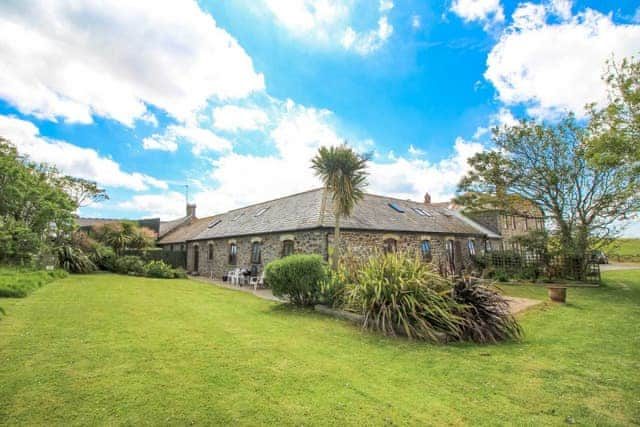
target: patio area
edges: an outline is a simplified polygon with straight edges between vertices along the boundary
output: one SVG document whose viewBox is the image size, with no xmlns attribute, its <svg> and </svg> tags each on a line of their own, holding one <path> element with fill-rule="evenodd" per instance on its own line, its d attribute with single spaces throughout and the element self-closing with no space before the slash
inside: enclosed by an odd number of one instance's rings
<svg viewBox="0 0 640 427">
<path fill-rule="evenodd" d="M 274 296 L 271 289 L 259 288 L 254 290 L 253 285 L 245 285 L 241 286 L 222 281 L 217 279 L 213 279 L 202 276 L 190 276 L 191 279 L 228 289 L 229 289 L 252 294 L 261 299 L 283 302 L 287 300 Z M 545 301 L 534 299 L 514 297 L 508 296 L 506 299 L 509 305 L 509 309 L 512 314 L 516 314 L 543 303 Z"/>
</svg>

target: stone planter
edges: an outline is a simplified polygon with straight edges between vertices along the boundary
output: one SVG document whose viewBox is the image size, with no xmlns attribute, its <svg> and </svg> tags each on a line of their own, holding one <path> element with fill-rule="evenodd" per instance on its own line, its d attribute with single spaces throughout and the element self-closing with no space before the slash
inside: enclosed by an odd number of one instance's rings
<svg viewBox="0 0 640 427">
<path fill-rule="evenodd" d="M 548 291 L 548 294 L 550 299 L 555 302 L 564 303 L 566 302 L 566 297 L 567 287 L 565 286 L 549 286 L 547 287 Z"/>
</svg>

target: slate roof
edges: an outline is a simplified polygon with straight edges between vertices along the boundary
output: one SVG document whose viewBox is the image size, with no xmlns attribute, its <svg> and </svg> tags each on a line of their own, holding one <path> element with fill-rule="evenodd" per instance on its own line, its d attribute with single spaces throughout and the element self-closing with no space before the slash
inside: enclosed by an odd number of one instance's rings
<svg viewBox="0 0 640 427">
<path fill-rule="evenodd" d="M 159 227 L 158 237 L 161 238 L 176 228 L 186 224 L 190 222 L 193 218 L 190 216 L 186 216 L 184 217 L 169 221 L 161 221 Z"/>
<path fill-rule="evenodd" d="M 191 220 L 191 223 L 181 226 L 175 228 L 157 241 L 157 244 L 161 245 L 170 244 L 184 243 L 185 241 L 192 240 L 200 233 L 205 230 L 207 226 L 215 216 L 214 216 Z"/>
<path fill-rule="evenodd" d="M 189 225 L 179 227 L 159 240 L 159 244 L 179 243 L 189 240 L 201 240 L 320 228 L 333 228 L 335 222 L 331 198 L 322 188 L 304 192 L 252 205 L 210 217 L 196 220 Z M 356 206 L 351 216 L 342 220 L 342 229 L 399 232 L 410 232 L 471 235 L 498 238 L 501 237 L 459 213 L 441 206 L 427 205 L 423 203 L 370 194 L 366 194 Z M 421 215 L 412 208 L 421 208 L 428 212 L 430 216 Z M 391 202 L 405 212 L 399 212 L 390 207 Z"/>
</svg>

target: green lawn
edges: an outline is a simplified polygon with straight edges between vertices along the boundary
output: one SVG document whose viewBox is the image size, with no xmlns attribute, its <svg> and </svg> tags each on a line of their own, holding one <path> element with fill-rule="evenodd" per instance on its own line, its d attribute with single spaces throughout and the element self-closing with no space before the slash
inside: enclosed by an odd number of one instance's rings
<svg viewBox="0 0 640 427">
<path fill-rule="evenodd" d="M 640 239 L 636 238 L 622 238 L 614 241 L 609 247 L 604 250 L 605 253 L 610 256 L 614 255 L 629 256 L 640 256 Z"/>
<path fill-rule="evenodd" d="M 529 311 L 520 318 L 526 334 L 525 342 L 490 346 L 465 345 L 439 346 L 384 338 L 362 331 L 347 323 L 310 312 L 298 311 L 242 293 L 187 280 L 160 280 L 111 275 L 74 276 L 51 283 L 23 299 L 0 299 L 7 316 L 0 317 L 0 424 L 220 424 L 256 425 L 377 424 L 451 424 L 518 425 L 563 424 L 568 417 L 580 424 L 617 425 L 640 423 L 640 271 L 606 272 L 606 286 L 598 289 L 569 289 L 569 305 L 549 305 Z M 504 287 L 509 294 L 543 298 L 545 289 Z"/>
</svg>

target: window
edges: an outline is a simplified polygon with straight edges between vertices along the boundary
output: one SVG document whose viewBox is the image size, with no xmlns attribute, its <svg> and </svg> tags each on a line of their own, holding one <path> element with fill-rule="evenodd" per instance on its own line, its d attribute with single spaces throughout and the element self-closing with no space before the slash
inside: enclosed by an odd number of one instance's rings
<svg viewBox="0 0 640 427">
<path fill-rule="evenodd" d="M 237 260 L 237 247 L 236 243 L 231 243 L 229 246 L 229 255 L 228 260 L 229 264 L 234 265 L 236 264 Z"/>
<path fill-rule="evenodd" d="M 514 214 L 512 217 L 511 215 L 512 227 L 515 231 L 517 227 L 517 222 L 516 217 Z"/>
<path fill-rule="evenodd" d="M 222 220 L 218 219 L 219 220 L 214 220 L 209 223 L 207 227 L 209 228 L 209 229 L 214 227 L 219 224 Z"/>
<path fill-rule="evenodd" d="M 524 225 L 525 231 L 528 231 L 529 230 L 529 226 L 528 217 L 525 217 L 524 220 Z"/>
<path fill-rule="evenodd" d="M 186 245 L 182 244 L 180 246 L 180 251 L 185 251 L 185 246 Z"/>
<path fill-rule="evenodd" d="M 384 240 L 383 245 L 383 251 L 385 254 L 390 253 L 395 253 L 397 248 L 397 244 L 396 240 L 392 238 L 389 238 Z"/>
<path fill-rule="evenodd" d="M 506 215 L 504 217 L 504 227 L 505 229 L 509 229 L 510 224 L 509 217 L 510 216 Z"/>
<path fill-rule="evenodd" d="M 412 207 L 412 210 L 421 216 L 432 217 L 433 215 L 428 211 L 422 208 L 416 207 Z"/>
<path fill-rule="evenodd" d="M 294 241 L 292 240 L 284 240 L 283 243 L 282 256 L 285 257 L 290 255 L 294 253 Z"/>
<path fill-rule="evenodd" d="M 388 203 L 388 206 L 392 208 L 394 210 L 400 213 L 404 213 L 405 211 L 400 207 L 397 204 L 393 203 Z"/>
<path fill-rule="evenodd" d="M 260 209 L 256 212 L 255 217 L 261 216 L 263 214 L 269 209 L 269 207 L 265 207 Z"/>
<path fill-rule="evenodd" d="M 259 264 L 261 261 L 261 243 L 259 242 L 255 242 L 252 244 L 251 259 L 251 263 L 254 264 Z"/>
<path fill-rule="evenodd" d="M 430 262 L 432 259 L 431 247 L 430 242 L 429 240 L 425 240 L 421 242 L 421 252 L 423 261 L 428 262 Z"/>
<path fill-rule="evenodd" d="M 493 248 L 492 247 L 492 242 L 490 240 L 486 240 L 485 243 L 485 251 L 487 252 L 491 252 Z"/>
<path fill-rule="evenodd" d="M 475 256 L 476 254 L 476 249 L 475 240 L 471 239 L 469 239 L 468 242 L 468 247 L 469 255 L 471 256 Z"/>
<path fill-rule="evenodd" d="M 213 244 L 209 243 L 208 246 L 208 260 L 213 260 Z"/>
<path fill-rule="evenodd" d="M 241 212 L 241 213 L 234 217 L 233 220 L 233 221 L 237 221 L 238 220 L 243 216 L 244 216 L 245 212 Z"/>
</svg>

